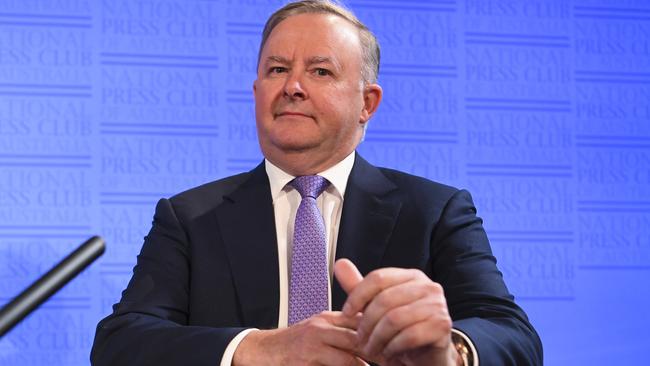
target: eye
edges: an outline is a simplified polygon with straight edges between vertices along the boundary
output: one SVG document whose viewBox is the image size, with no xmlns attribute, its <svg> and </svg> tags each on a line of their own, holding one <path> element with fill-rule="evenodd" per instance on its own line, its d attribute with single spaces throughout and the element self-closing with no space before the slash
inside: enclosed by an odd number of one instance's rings
<svg viewBox="0 0 650 366">
<path fill-rule="evenodd" d="M 287 68 L 285 67 L 277 66 L 269 68 L 269 73 L 272 74 L 276 74 L 283 73 L 287 71 Z"/>
<path fill-rule="evenodd" d="M 331 72 L 329 70 L 322 68 L 316 68 L 314 71 L 316 75 L 321 76 L 326 76 L 331 75 Z"/>
</svg>

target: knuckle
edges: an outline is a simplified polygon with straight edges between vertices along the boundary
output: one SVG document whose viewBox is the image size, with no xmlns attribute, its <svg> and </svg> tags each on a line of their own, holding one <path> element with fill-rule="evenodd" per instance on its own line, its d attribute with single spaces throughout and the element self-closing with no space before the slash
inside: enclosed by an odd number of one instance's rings
<svg viewBox="0 0 650 366">
<path fill-rule="evenodd" d="M 335 313 L 332 311 L 326 310 L 321 312 L 318 314 L 314 316 L 317 317 L 325 319 L 329 319 L 333 317 Z"/>
<path fill-rule="evenodd" d="M 445 331 L 446 332 L 450 332 L 452 328 L 453 323 L 451 319 L 448 317 L 442 317 L 437 321 L 438 325 L 438 328 Z"/>
<path fill-rule="evenodd" d="M 348 305 L 352 308 L 355 309 L 357 309 L 357 311 L 360 311 L 361 304 L 361 300 L 359 296 L 359 294 L 352 294 L 347 298 L 346 303 Z"/>
<path fill-rule="evenodd" d="M 368 276 L 369 279 L 373 282 L 382 287 L 386 280 L 386 276 L 384 274 L 381 270 L 376 270 L 371 272 Z"/>
<path fill-rule="evenodd" d="M 437 293 L 444 293 L 443 287 L 439 283 L 431 281 L 429 281 L 428 286 L 431 290 L 432 292 Z"/>
<path fill-rule="evenodd" d="M 449 318 L 449 314 L 448 309 L 445 302 L 438 302 L 434 304 L 434 306 L 433 311 L 436 316 L 436 318 Z"/>
<path fill-rule="evenodd" d="M 414 268 L 412 268 L 407 270 L 410 276 L 417 279 L 428 278 L 421 270 Z"/>
<path fill-rule="evenodd" d="M 403 337 L 404 344 L 409 345 L 417 343 L 418 339 L 419 336 L 417 331 L 409 331 L 404 334 L 404 339 Z"/>
<path fill-rule="evenodd" d="M 401 318 L 401 314 L 397 311 L 393 310 L 388 312 L 385 316 L 385 321 L 387 325 L 391 328 L 394 328 L 400 324 Z"/>
<path fill-rule="evenodd" d="M 314 330 L 322 328 L 322 323 L 323 321 L 318 316 L 314 316 L 309 318 L 304 321 L 304 325 L 306 329 L 310 330 Z"/>
<path fill-rule="evenodd" d="M 384 293 L 380 293 L 375 299 L 374 301 L 379 307 L 383 309 L 387 307 L 391 302 L 391 301 L 390 297 L 386 294 Z"/>
</svg>

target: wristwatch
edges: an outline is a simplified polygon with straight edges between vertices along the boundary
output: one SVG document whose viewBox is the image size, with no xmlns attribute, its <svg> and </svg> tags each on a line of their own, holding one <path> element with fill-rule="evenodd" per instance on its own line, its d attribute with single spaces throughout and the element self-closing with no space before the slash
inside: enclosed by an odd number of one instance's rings
<svg viewBox="0 0 650 366">
<path fill-rule="evenodd" d="M 462 366 L 473 366 L 473 354 L 469 346 L 464 338 L 459 334 L 452 332 L 452 342 L 459 356 L 462 361 Z"/>
</svg>

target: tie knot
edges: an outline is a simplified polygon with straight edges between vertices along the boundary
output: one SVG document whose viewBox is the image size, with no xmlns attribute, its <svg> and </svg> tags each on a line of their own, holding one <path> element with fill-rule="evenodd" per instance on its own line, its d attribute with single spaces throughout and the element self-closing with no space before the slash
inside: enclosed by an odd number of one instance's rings
<svg viewBox="0 0 650 366">
<path fill-rule="evenodd" d="M 290 184 L 293 187 L 299 192 L 302 198 L 309 197 L 316 198 L 325 190 L 329 183 L 326 179 L 320 176 L 314 175 L 308 176 L 300 176 L 291 181 Z"/>
</svg>

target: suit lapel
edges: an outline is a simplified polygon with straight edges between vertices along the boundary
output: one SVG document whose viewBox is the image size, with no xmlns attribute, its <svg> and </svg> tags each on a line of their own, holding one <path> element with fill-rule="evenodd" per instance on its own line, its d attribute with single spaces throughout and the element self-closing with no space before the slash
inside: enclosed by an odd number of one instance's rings
<svg viewBox="0 0 650 366">
<path fill-rule="evenodd" d="M 364 276 L 374 269 L 378 268 L 392 232 L 402 204 L 390 192 L 398 189 L 380 170 L 371 165 L 357 154 L 354 165 L 349 178 L 346 190 L 337 244 L 336 259 L 343 258 L 348 258 L 356 265 Z M 347 296 L 340 286 L 337 281 L 333 281 L 332 300 L 332 309 L 340 310 Z"/>
<path fill-rule="evenodd" d="M 279 306 L 279 277 L 277 241 L 271 193 L 264 165 L 260 165 L 252 171 L 249 179 L 231 193 L 225 196 L 222 204 L 216 208 L 215 213 L 231 267 L 235 287 L 242 312 L 242 325 L 266 328 L 273 328 L 277 326 Z M 357 154 L 347 185 L 337 243 L 336 258 L 347 258 L 355 263 L 363 275 L 379 267 L 402 204 L 391 193 L 398 188 L 380 172 Z M 332 300 L 333 309 L 340 310 L 347 296 L 336 280 L 333 281 Z"/>
<path fill-rule="evenodd" d="M 262 163 L 251 172 L 250 178 L 234 191 L 224 197 L 224 202 L 215 210 L 220 232 L 222 236 L 232 271 L 234 284 L 242 312 L 243 326 L 252 326 L 266 328 L 272 328 L 277 326 L 279 306 L 279 278 L 277 244 L 272 198 L 267 175 Z"/>
</svg>

